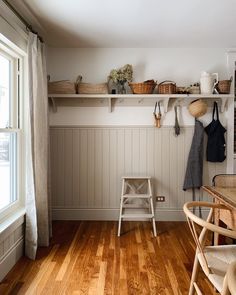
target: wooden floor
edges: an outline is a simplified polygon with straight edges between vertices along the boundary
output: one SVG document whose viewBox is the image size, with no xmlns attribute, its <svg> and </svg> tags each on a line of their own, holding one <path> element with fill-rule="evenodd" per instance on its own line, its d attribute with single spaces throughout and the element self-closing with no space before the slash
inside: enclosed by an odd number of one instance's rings
<svg viewBox="0 0 236 295">
<path fill-rule="evenodd" d="M 7 276 L 0 285 L 0 294 L 58 294 L 68 294 L 72 295 L 83 294 L 158 294 L 187 294 L 188 290 L 194 255 L 194 244 L 186 223 L 180 222 L 157 222 L 158 236 L 154 238 L 151 231 L 151 225 L 147 222 L 124 222 L 122 237 L 117 238 L 117 222 L 75 221 L 58 221 L 53 223 L 53 231 L 54 235 L 50 248 L 39 248 L 36 262 L 23 257 Z M 213 289 L 201 273 L 199 280 L 203 293 L 209 295 L 214 294 Z"/>
</svg>

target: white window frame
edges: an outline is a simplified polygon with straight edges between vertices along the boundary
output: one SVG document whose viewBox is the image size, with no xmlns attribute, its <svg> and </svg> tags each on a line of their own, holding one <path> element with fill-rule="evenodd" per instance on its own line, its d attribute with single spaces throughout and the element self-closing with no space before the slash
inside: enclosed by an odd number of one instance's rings
<svg viewBox="0 0 236 295">
<path fill-rule="evenodd" d="M 25 169 L 24 138 L 24 126 L 25 128 L 24 116 L 23 109 L 24 111 L 25 81 L 24 76 L 25 72 L 24 70 L 26 67 L 26 54 L 22 54 L 22 50 L 17 51 L 15 47 L 5 43 L 0 37 L 0 54 L 6 57 L 12 61 L 11 66 L 11 81 L 14 81 L 11 84 L 11 91 L 12 95 L 10 96 L 11 102 L 11 107 L 10 112 L 11 120 L 9 120 L 9 124 L 8 128 L 1 128 L 0 132 L 9 133 L 16 133 L 17 140 L 16 159 L 16 187 L 17 193 L 16 200 L 0 210 L 0 225 L 9 217 L 10 217 L 19 210 L 22 210 L 25 206 Z"/>
</svg>

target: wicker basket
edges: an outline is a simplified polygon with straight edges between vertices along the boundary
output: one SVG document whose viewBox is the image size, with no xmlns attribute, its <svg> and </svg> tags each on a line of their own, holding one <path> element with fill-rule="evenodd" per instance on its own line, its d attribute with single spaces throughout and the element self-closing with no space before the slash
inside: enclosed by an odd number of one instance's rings
<svg viewBox="0 0 236 295">
<path fill-rule="evenodd" d="M 220 94 L 229 94 L 230 92 L 230 88 L 232 80 L 232 76 L 230 80 L 223 80 L 218 82 L 217 86 L 217 90 L 218 90 Z"/>
<path fill-rule="evenodd" d="M 108 87 L 107 83 L 94 84 L 88 83 L 78 83 L 77 86 L 77 93 L 80 94 L 108 94 Z"/>
<path fill-rule="evenodd" d="M 76 92 L 76 90 L 75 83 L 72 82 L 68 80 L 64 80 L 60 81 L 48 82 L 48 93 L 51 94 L 75 94 Z"/>
<path fill-rule="evenodd" d="M 157 84 L 156 82 L 149 82 L 135 83 L 131 83 L 130 81 L 129 85 L 134 95 L 135 94 L 152 94 Z"/>
<path fill-rule="evenodd" d="M 175 82 L 166 80 L 167 81 L 164 81 L 159 84 L 158 85 L 158 93 L 161 94 L 175 94 L 176 92 L 176 84 Z"/>
</svg>

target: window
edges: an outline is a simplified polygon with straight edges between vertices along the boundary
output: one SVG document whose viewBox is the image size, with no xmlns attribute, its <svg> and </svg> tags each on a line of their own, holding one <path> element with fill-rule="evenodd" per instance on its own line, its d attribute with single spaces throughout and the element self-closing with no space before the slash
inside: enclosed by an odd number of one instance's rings
<svg viewBox="0 0 236 295">
<path fill-rule="evenodd" d="M 0 53 L 0 217 L 20 203 L 20 193 L 21 189 L 20 185 L 22 181 L 19 171 L 20 171 L 22 164 L 22 160 L 20 156 L 21 148 L 21 132 L 22 134 L 20 119 L 20 110 L 19 97 L 21 85 L 20 80 L 21 74 L 20 70 L 21 64 L 21 59 L 15 52 L 11 51 L 8 47 L 4 48 L 1 42 Z"/>
</svg>

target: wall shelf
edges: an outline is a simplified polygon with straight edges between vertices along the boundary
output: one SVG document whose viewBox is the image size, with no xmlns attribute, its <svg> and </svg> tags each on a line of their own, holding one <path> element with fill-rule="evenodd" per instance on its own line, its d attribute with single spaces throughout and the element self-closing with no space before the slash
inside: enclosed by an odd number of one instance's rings
<svg viewBox="0 0 236 295">
<path fill-rule="evenodd" d="M 192 101 L 197 98 L 208 99 L 217 99 L 221 100 L 221 112 L 224 112 L 227 104 L 228 99 L 235 97 L 231 94 L 213 94 L 211 95 L 193 94 L 188 95 L 184 94 L 49 94 L 48 97 L 51 103 L 53 112 L 57 112 L 57 107 L 61 99 L 68 100 L 67 106 L 73 100 L 87 101 L 92 100 L 96 100 L 102 105 L 107 104 L 109 112 L 112 112 L 113 107 L 115 100 L 118 104 L 124 102 L 124 100 L 128 100 L 132 103 L 135 99 L 137 105 L 143 105 L 144 101 L 148 100 L 150 103 L 153 107 L 156 101 L 160 101 L 163 106 L 165 112 L 167 113 L 170 99 L 175 99 L 175 105 L 188 105 Z"/>
</svg>

